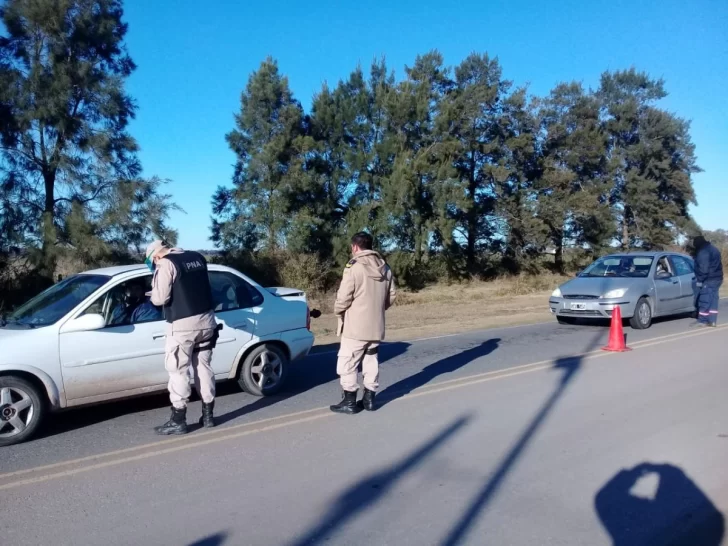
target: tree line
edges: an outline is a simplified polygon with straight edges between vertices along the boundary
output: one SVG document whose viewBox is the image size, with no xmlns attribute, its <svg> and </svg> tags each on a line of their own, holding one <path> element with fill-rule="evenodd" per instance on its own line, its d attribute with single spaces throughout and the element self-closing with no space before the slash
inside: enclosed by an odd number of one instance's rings
<svg viewBox="0 0 728 546">
<path fill-rule="evenodd" d="M 371 231 L 381 249 L 398 253 L 404 274 L 428 267 L 433 257 L 444 262 L 451 275 L 478 275 L 497 258 L 497 266 L 507 272 L 520 272 L 547 250 L 555 254 L 554 267 L 562 272 L 569 248 L 597 254 L 614 245 L 627 249 L 656 249 L 674 245 L 697 228 L 687 209 L 696 202 L 691 177 L 698 170 L 688 122 L 659 106 L 666 93 L 664 82 L 634 69 L 602 73 L 597 89 L 587 89 L 579 82 L 561 82 L 542 98 L 504 78 L 499 59 L 475 52 L 453 68 L 445 64 L 441 54 L 434 50 L 417 57 L 399 81 L 383 60 L 376 60 L 367 72 L 359 67 L 334 87 L 324 84 L 306 113 L 274 59 L 268 58 L 250 77 L 241 96 L 240 111 L 226 140 L 237 157 L 232 187 L 219 187 L 213 198 L 213 242 L 227 252 L 285 249 L 339 262 L 346 258 L 348 236 L 363 229 Z"/>
<path fill-rule="evenodd" d="M 568 256 L 577 252 L 595 255 L 616 244 L 624 248 L 657 248 L 673 245 L 696 228 L 687 207 L 696 201 L 690 176 L 698 170 L 688 122 L 659 106 L 666 93 L 664 82 L 634 69 L 604 72 L 596 89 L 588 89 L 578 82 L 563 82 L 542 98 L 505 78 L 498 58 L 476 52 L 452 68 L 436 50 L 417 57 L 399 79 L 382 58 L 365 70 L 358 68 L 335 86 L 323 85 L 306 112 L 273 59 L 266 59 L 247 81 L 227 142 L 237 158 L 231 184 L 221 185 L 212 196 L 211 239 L 228 262 L 277 268 L 275 256 L 301 257 L 299 269 L 324 268 L 348 260 L 348 238 L 355 232 L 368 229 L 396 267 L 399 278 L 413 285 L 436 276 L 452 278 L 532 270 L 546 252 L 554 254 L 550 264 L 559 271 L 568 267 Z M 166 179 L 142 176 L 137 143 L 127 128 L 138 107 L 124 86 L 135 67 L 124 42 L 127 30 L 121 0 L 0 0 L 0 288 L 4 294 L 25 283 L 7 278 L 8 264 L 19 257 L 40 284 L 53 282 L 64 260 L 71 260 L 76 270 L 101 264 L 128 262 L 151 237 L 177 238 L 167 219 L 175 204 L 165 190 Z"/>
</svg>

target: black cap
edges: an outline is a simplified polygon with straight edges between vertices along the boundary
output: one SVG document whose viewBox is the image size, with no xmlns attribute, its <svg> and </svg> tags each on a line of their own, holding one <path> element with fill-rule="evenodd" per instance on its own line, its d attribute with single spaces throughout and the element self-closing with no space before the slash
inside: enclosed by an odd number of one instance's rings
<svg viewBox="0 0 728 546">
<path fill-rule="evenodd" d="M 693 247 L 697 250 L 701 249 L 703 247 L 708 244 L 708 243 L 704 236 L 701 235 L 697 235 L 693 240 Z"/>
</svg>

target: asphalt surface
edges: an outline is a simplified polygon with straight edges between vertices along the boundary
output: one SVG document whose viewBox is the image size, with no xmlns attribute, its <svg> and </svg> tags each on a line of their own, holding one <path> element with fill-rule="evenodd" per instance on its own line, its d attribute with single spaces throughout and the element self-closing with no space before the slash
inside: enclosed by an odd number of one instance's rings
<svg viewBox="0 0 728 546">
<path fill-rule="evenodd" d="M 726 544 L 724 514 L 728 512 L 728 328 L 693 332 L 682 319 L 658 322 L 648 331 L 625 330 L 632 352 L 615 354 L 598 351 L 609 335 L 607 326 L 561 326 L 551 323 L 385 345 L 382 351 L 382 406 L 375 412 L 350 417 L 331 414 L 326 407 L 339 399 L 332 347 L 297 364 L 289 377 L 290 390 L 274 398 L 256 399 L 225 386 L 215 408 L 222 426 L 179 438 L 159 439 L 150 430 L 169 416 L 165 398 L 158 396 L 56 415 L 42 439 L 0 450 L 0 543 L 7 544 L 303 545 L 308 544 L 378 545 L 533 544 L 615 545 L 667 544 L 681 536 L 690 545 Z M 197 420 L 198 402 L 190 405 L 189 420 Z"/>
</svg>

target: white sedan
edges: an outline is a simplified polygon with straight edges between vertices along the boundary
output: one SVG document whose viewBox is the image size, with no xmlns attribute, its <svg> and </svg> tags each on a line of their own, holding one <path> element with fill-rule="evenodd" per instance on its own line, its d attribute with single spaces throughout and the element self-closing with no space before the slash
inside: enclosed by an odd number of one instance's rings
<svg viewBox="0 0 728 546">
<path fill-rule="evenodd" d="M 7 317 L 0 319 L 0 446 L 22 442 L 34 436 L 47 412 L 135 396 L 166 389 L 168 378 L 163 361 L 166 324 L 158 310 L 143 295 L 151 289 L 152 275 L 145 266 L 132 265 L 93 270 L 67 278 L 34 298 Z M 306 357 L 315 339 L 310 330 L 310 313 L 304 291 L 285 288 L 263 288 L 239 272 L 226 267 L 210 264 L 209 271 L 217 320 L 223 326 L 213 356 L 212 365 L 217 381 L 235 379 L 246 392 L 258 396 L 272 395 L 283 386 L 290 362 Z"/>
</svg>

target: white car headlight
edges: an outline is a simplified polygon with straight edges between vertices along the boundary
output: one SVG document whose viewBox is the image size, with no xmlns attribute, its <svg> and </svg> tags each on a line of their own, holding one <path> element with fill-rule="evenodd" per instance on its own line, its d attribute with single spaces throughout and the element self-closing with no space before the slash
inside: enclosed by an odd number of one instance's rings
<svg viewBox="0 0 728 546">
<path fill-rule="evenodd" d="M 603 296 L 603 298 L 607 299 L 620 298 L 624 296 L 627 290 L 627 289 L 622 288 L 624 289 L 616 289 L 606 292 Z"/>
<path fill-rule="evenodd" d="M 560 298 L 562 297 L 562 293 L 560 289 L 561 288 L 557 288 L 552 292 L 551 297 Z"/>
</svg>

